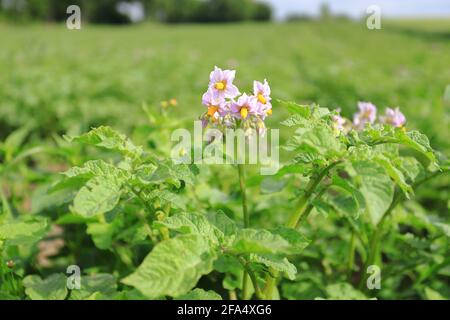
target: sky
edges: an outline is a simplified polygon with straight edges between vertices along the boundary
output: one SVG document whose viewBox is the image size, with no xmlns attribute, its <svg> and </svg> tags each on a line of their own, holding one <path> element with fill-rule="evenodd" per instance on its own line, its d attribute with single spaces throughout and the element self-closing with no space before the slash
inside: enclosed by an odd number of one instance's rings
<svg viewBox="0 0 450 320">
<path fill-rule="evenodd" d="M 271 4 L 275 11 L 275 18 L 280 19 L 291 13 L 302 13 L 310 15 L 315 15 L 319 12 L 319 8 L 322 3 L 328 3 L 332 12 L 339 14 L 343 13 L 353 17 L 359 17 L 365 14 L 366 8 L 372 5 L 377 5 L 380 7 L 382 16 L 389 17 L 445 17 L 450 18 L 450 0 L 262 0 Z"/>
</svg>

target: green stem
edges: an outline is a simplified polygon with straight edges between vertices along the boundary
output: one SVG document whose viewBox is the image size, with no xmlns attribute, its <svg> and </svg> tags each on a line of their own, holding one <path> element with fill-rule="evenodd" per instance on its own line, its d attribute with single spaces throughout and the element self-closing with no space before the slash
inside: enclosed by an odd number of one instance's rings
<svg viewBox="0 0 450 320">
<path fill-rule="evenodd" d="M 400 191 L 397 190 L 394 195 L 393 199 L 389 207 L 384 214 L 376 226 L 369 243 L 369 250 L 367 259 L 362 270 L 359 285 L 359 289 L 362 290 L 366 281 L 367 277 L 366 271 L 369 266 L 374 264 L 378 253 L 380 240 L 381 240 L 383 226 L 385 221 L 399 203 L 405 199 L 405 195 Z M 445 170 L 443 171 L 438 171 L 420 180 L 413 184 L 413 188 L 416 188 L 428 181 L 441 174 L 445 174 L 449 172 L 449 170 Z"/>
<path fill-rule="evenodd" d="M 248 212 L 246 193 L 245 174 L 245 168 L 244 164 L 238 164 L 238 171 L 240 188 L 242 201 L 243 216 L 244 224 L 244 228 L 248 228 L 250 224 L 250 220 Z M 245 269 L 244 271 L 242 287 L 242 299 L 246 301 L 249 297 L 249 274 Z"/>
<path fill-rule="evenodd" d="M 242 164 L 238 164 L 238 168 L 239 178 L 240 187 L 242 202 L 243 215 L 244 225 L 245 228 L 249 228 L 250 222 L 248 211 L 246 194 L 245 173 L 245 166 Z"/>
<path fill-rule="evenodd" d="M 355 256 L 356 236 L 354 231 L 352 231 L 350 241 L 348 254 L 347 273 L 348 279 L 350 283 L 351 279 L 354 267 Z"/>
<path fill-rule="evenodd" d="M 309 215 L 313 208 L 313 206 L 310 202 L 308 205 L 308 200 L 314 192 L 317 187 L 323 179 L 333 167 L 340 162 L 335 162 L 324 168 L 315 179 L 313 179 L 309 182 L 304 194 L 299 200 L 298 204 L 296 209 L 287 222 L 286 226 L 292 228 L 296 228 L 298 224 L 304 221 Z M 277 283 L 277 279 L 280 273 L 275 270 L 271 270 L 271 274 L 274 276 L 267 276 L 265 285 L 264 290 L 264 295 L 267 299 L 271 299 L 273 295 L 273 290 Z M 326 188 L 323 188 L 316 197 L 317 199 L 325 192 Z"/>
<path fill-rule="evenodd" d="M 239 260 L 242 265 L 244 268 L 245 272 L 248 276 L 252 283 L 255 291 L 255 293 L 258 299 L 264 299 L 264 297 L 259 287 L 255 273 L 248 267 L 248 263 L 247 262 L 243 257 L 239 257 Z M 251 297 L 247 297 L 244 295 L 245 298 L 248 299 Z M 245 278 L 245 273 L 244 275 L 244 280 Z"/>
<path fill-rule="evenodd" d="M 292 228 L 296 228 L 302 216 L 307 210 L 304 209 L 308 203 L 309 199 L 314 192 L 317 186 L 333 167 L 337 165 L 340 162 L 334 162 L 322 170 L 315 179 L 313 179 L 309 182 L 305 191 L 303 195 L 299 200 L 296 209 L 287 222 L 286 226 Z M 302 218 L 302 222 L 303 220 L 306 218 Z"/>
</svg>

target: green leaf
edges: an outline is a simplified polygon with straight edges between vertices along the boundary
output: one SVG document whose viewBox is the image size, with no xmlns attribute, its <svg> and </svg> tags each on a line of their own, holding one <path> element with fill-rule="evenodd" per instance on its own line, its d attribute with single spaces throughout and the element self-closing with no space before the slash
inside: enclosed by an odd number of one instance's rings
<svg viewBox="0 0 450 320">
<path fill-rule="evenodd" d="M 245 229 L 240 229 L 237 234 L 236 239 L 230 249 L 234 254 L 246 254 L 250 253 L 267 254 L 279 254 L 289 252 L 292 248 L 289 242 L 279 235 L 271 232 L 267 230 Z"/>
<path fill-rule="evenodd" d="M 84 276 L 81 277 L 81 284 L 80 289 L 75 289 L 71 291 L 70 300 L 76 300 L 91 299 L 94 294 L 100 294 L 102 299 L 111 298 L 117 293 L 117 284 L 116 280 L 114 276 L 110 274 L 94 274 L 96 275 Z"/>
<path fill-rule="evenodd" d="M 206 216 L 198 214 L 188 213 L 179 213 L 174 215 L 173 215 L 166 218 L 162 221 L 155 221 L 153 225 L 157 228 L 163 227 L 183 233 L 190 234 L 199 234 L 210 241 L 214 244 L 219 244 L 223 242 L 225 238 L 225 234 L 218 228 L 214 225 L 209 222 Z"/>
<path fill-rule="evenodd" d="M 186 206 L 185 199 L 179 195 L 168 190 L 160 190 L 159 189 L 152 191 L 149 195 L 150 199 L 154 200 L 155 199 L 159 199 L 161 206 L 163 206 L 167 204 L 170 204 L 173 208 L 182 209 L 186 209 Z"/>
<path fill-rule="evenodd" d="M 191 169 L 187 165 L 181 164 L 175 164 L 170 160 L 163 162 L 159 163 L 157 169 L 153 172 L 141 172 L 139 175 L 140 182 L 144 184 L 155 184 L 168 183 L 173 185 L 177 188 L 180 188 L 181 184 L 181 181 L 183 181 L 187 184 L 194 184 L 194 175 Z"/>
<path fill-rule="evenodd" d="M 194 287 L 202 275 L 210 273 L 213 269 L 213 263 L 216 257 L 210 246 L 209 242 L 199 235 L 195 234 L 189 234 L 180 236 L 158 243 L 134 273 L 123 279 L 122 283 L 135 287 L 146 296 L 149 298 L 154 298 L 162 296 L 170 296 L 175 297 L 186 293 Z"/>
<path fill-rule="evenodd" d="M 277 271 L 284 274 L 289 280 L 294 280 L 297 272 L 297 270 L 295 266 L 289 262 L 287 258 L 276 255 L 267 254 L 263 255 L 257 254 L 252 254 L 249 259 L 250 262 L 262 264 L 269 268 Z"/>
<path fill-rule="evenodd" d="M 289 254 L 299 254 L 309 245 L 310 241 L 305 237 L 301 233 L 295 229 L 281 226 L 279 226 L 275 229 L 272 229 L 271 232 L 280 236 L 289 243 L 290 247 L 289 250 Z"/>
<path fill-rule="evenodd" d="M 405 132 L 399 129 L 395 131 L 395 136 L 399 141 L 400 144 L 404 145 L 413 149 L 419 152 L 428 158 L 433 165 L 437 165 L 434 151 L 431 147 L 428 138 L 423 134 L 417 131 L 413 131 Z"/>
<path fill-rule="evenodd" d="M 286 180 L 278 179 L 274 177 L 266 177 L 268 178 L 264 178 L 262 182 L 260 187 L 261 193 L 266 194 L 274 193 L 283 190 L 287 183 L 287 181 Z"/>
<path fill-rule="evenodd" d="M 115 179 L 119 181 L 125 181 L 130 178 L 130 176 L 127 171 L 117 168 L 117 167 L 102 160 L 92 160 L 87 162 L 81 167 L 73 167 L 62 174 L 66 177 L 65 178 L 52 187 L 50 191 L 52 192 L 66 188 L 74 188 L 78 189 L 82 187 L 85 183 L 93 178 L 97 177 L 104 178 Z"/>
<path fill-rule="evenodd" d="M 125 135 L 119 133 L 111 128 L 107 126 L 102 126 L 93 129 L 87 133 L 77 137 L 66 137 L 70 141 L 74 141 L 86 144 L 104 148 L 117 152 L 125 156 L 132 158 L 139 158 L 143 153 L 142 147 L 138 147 L 133 144 Z"/>
<path fill-rule="evenodd" d="M 311 107 L 308 105 L 300 105 L 294 102 L 288 101 L 284 101 L 278 100 L 279 103 L 288 110 L 291 114 L 303 117 L 304 118 L 309 118 L 311 114 Z"/>
<path fill-rule="evenodd" d="M 413 190 L 411 186 L 407 183 L 406 182 L 403 174 L 400 170 L 395 167 L 387 157 L 380 155 L 379 155 L 374 158 L 375 161 L 383 167 L 389 175 L 397 184 L 401 189 L 408 199 L 411 194 L 413 194 Z"/>
<path fill-rule="evenodd" d="M 351 285 L 347 283 L 339 283 L 335 284 L 329 285 L 326 288 L 327 298 L 330 300 L 368 300 L 370 299 L 363 294 L 363 293 L 356 289 Z"/>
<path fill-rule="evenodd" d="M 210 290 L 206 291 L 202 289 L 198 288 L 196 288 L 188 293 L 175 298 L 174 300 L 222 300 L 222 298 L 219 294 L 214 291 Z"/>
<path fill-rule="evenodd" d="M 237 226 L 235 222 L 226 215 L 223 211 L 219 210 L 220 211 L 207 213 L 206 217 L 210 223 L 220 230 L 224 235 L 226 237 L 230 237 L 235 236 L 235 235 L 237 231 Z"/>
<path fill-rule="evenodd" d="M 72 211 L 84 217 L 90 217 L 111 211 L 119 202 L 121 195 L 121 189 L 122 185 L 121 182 L 113 178 L 107 178 L 95 177 L 87 182 L 85 186 L 80 189 L 74 200 Z"/>
<path fill-rule="evenodd" d="M 24 278 L 23 283 L 25 290 L 25 294 L 33 300 L 64 300 L 68 292 L 66 286 L 66 276 L 63 274 L 54 274 L 43 280 L 39 276 L 35 275 L 31 275 Z"/>
<path fill-rule="evenodd" d="M 365 200 L 365 205 L 366 209 L 369 214 L 370 219 L 373 224 L 377 224 L 392 202 L 394 191 L 394 187 L 390 178 L 386 173 L 383 167 L 382 167 L 373 161 L 365 160 L 356 160 L 352 162 L 352 164 L 354 170 L 353 177 L 357 185 L 359 185 L 359 189 Z"/>
<path fill-rule="evenodd" d="M 4 240 L 6 245 L 15 245 L 32 244 L 44 237 L 48 230 L 48 223 L 46 219 L 39 218 L 35 217 L 24 220 L 10 221 L 0 225 L 0 240 Z"/>
</svg>

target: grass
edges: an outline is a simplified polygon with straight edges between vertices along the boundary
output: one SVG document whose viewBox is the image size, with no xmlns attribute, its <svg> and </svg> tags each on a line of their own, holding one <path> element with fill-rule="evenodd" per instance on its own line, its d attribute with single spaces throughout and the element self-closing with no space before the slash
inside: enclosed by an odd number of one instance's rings
<svg viewBox="0 0 450 320">
<path fill-rule="evenodd" d="M 173 97 L 178 98 L 179 104 L 175 112 L 188 120 L 204 112 L 199 100 L 205 90 L 206 76 L 214 65 L 238 70 L 238 83 L 242 90 L 250 90 L 251 80 L 269 78 L 274 97 L 307 103 L 314 102 L 324 106 L 342 108 L 344 115 L 351 116 L 359 100 L 371 101 L 382 108 L 386 106 L 400 106 L 413 126 L 425 132 L 442 149 L 448 149 L 449 112 L 443 101 L 444 90 L 450 82 L 450 43 L 446 37 L 438 36 L 428 21 L 409 23 L 400 21 L 387 23 L 383 30 L 367 30 L 363 22 L 315 22 L 284 24 L 187 25 L 171 26 L 146 24 L 126 27 L 104 27 L 84 25 L 81 31 L 70 31 L 59 25 L 28 25 L 24 26 L 0 25 L 2 49 L 0 55 L 0 115 L 3 137 L 14 128 L 31 121 L 41 130 L 43 136 L 70 131 L 83 131 L 98 124 L 109 124 L 127 131 L 143 121 L 141 106 L 143 102 L 158 107 L 160 101 Z M 282 112 L 275 109 L 271 126 L 277 126 Z M 404 32 L 404 24 L 414 26 L 415 32 Z M 433 23 L 442 27 L 449 23 L 440 21 Z M 416 30 L 426 30 L 425 36 Z"/>
</svg>

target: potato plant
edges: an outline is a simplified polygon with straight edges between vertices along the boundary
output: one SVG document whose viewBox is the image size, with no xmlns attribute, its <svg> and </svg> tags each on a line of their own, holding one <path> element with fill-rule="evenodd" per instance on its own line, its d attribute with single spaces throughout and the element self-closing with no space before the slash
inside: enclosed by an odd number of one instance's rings
<svg viewBox="0 0 450 320">
<path fill-rule="evenodd" d="M 282 129 L 291 133 L 283 147 L 286 157 L 277 173 L 271 176 L 260 176 L 253 166 L 174 164 L 167 149 L 157 149 L 154 144 L 179 123 L 170 115 L 143 109 L 150 123 L 145 129 L 146 142 L 141 146 L 109 126 L 98 126 L 83 135 L 56 137 L 56 146 L 21 147 L 28 128 L 12 133 L 1 145 L 3 162 L 1 166 L 2 202 L 0 217 L 0 299 L 351 299 L 420 297 L 441 298 L 448 294 L 449 241 L 449 226 L 444 216 L 428 215 L 425 211 L 407 209 L 417 205 L 413 200 L 420 187 L 448 173 L 448 161 L 432 148 L 426 136 L 404 125 L 405 120 L 362 123 L 354 120 L 354 126 L 335 111 L 315 105 L 300 105 L 292 102 L 274 101 L 274 110 L 286 109 L 291 115 L 281 123 Z M 17 214 L 15 198 L 8 196 L 6 188 L 21 188 L 5 183 L 22 172 L 28 181 L 39 181 L 43 176 L 26 170 L 27 163 L 44 152 L 62 158 L 73 166 L 65 168 L 59 178 L 34 190 L 31 214 Z M 381 270 L 381 290 L 371 290 L 370 269 L 374 266 Z M 238 125 L 242 125 L 253 110 L 243 102 L 236 110 Z M 219 108 L 211 110 L 215 97 L 211 95 L 203 120 L 216 124 L 215 115 Z M 360 120 L 368 116 L 369 105 L 360 107 Z M 329 220 L 327 224 L 316 224 L 320 220 Z M 259 122 L 255 122 L 255 129 L 261 129 Z"/>
</svg>

